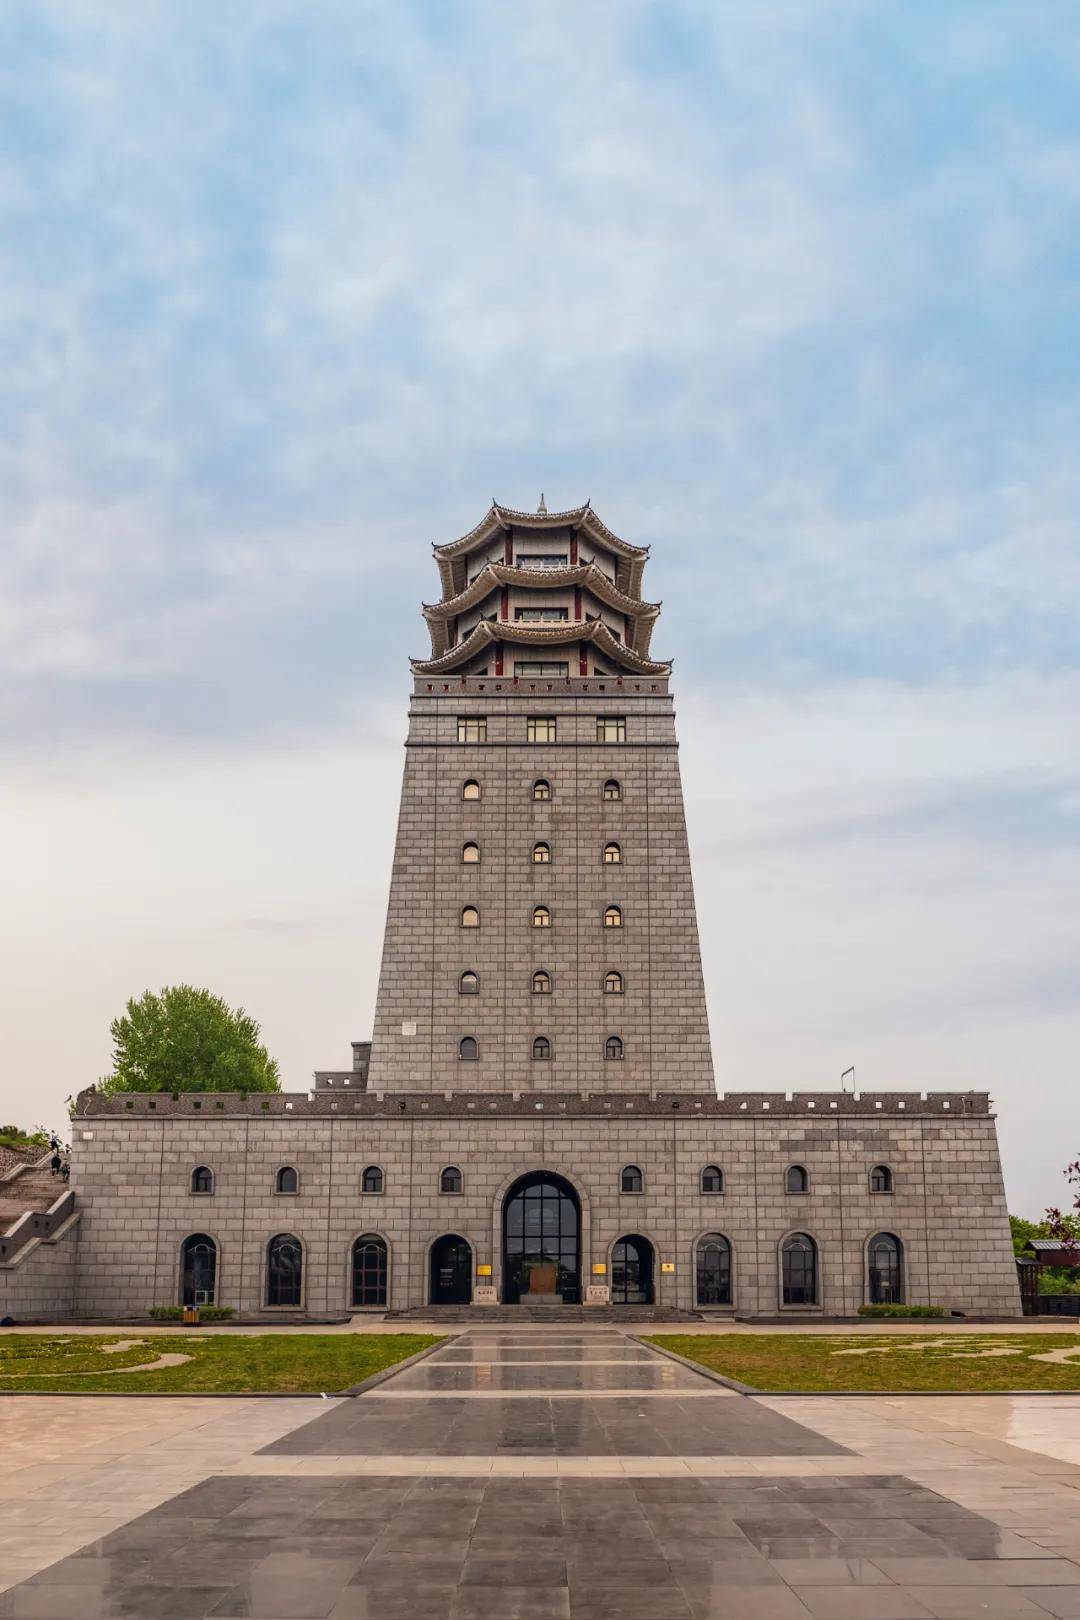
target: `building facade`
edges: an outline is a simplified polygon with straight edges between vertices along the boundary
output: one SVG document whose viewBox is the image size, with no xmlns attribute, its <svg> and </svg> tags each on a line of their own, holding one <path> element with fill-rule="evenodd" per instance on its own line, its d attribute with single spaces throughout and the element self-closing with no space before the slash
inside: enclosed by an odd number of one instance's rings
<svg viewBox="0 0 1080 1620">
<path fill-rule="evenodd" d="M 641 594 L 648 552 L 613 535 L 590 509 L 531 514 L 495 506 L 469 535 L 435 549 L 442 595 L 424 608 L 432 650 L 414 665 L 402 794 L 372 1043 L 354 1042 L 352 1069 L 316 1074 L 312 1091 L 291 1096 L 79 1097 L 73 1130 L 75 1217 L 62 1232 L 73 1253 L 68 1314 L 122 1317 L 180 1301 L 231 1305 L 244 1317 L 323 1317 L 355 1310 L 460 1305 L 645 1306 L 771 1317 L 851 1316 L 864 1302 L 932 1304 L 978 1316 L 1016 1316 L 1019 1302 L 993 1116 L 985 1094 L 716 1094 L 668 664 L 651 649 L 659 607 Z M 0 1291 L 20 1265 L 0 1250 Z"/>
</svg>

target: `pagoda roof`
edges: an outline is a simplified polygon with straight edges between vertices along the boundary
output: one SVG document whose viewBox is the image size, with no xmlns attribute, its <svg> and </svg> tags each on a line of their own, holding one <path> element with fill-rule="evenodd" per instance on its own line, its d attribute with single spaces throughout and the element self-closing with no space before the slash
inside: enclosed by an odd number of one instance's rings
<svg viewBox="0 0 1080 1620">
<path fill-rule="evenodd" d="M 582 624 L 539 626 L 484 619 L 463 640 L 440 655 L 427 660 L 411 659 L 412 668 L 416 675 L 448 673 L 457 670 L 492 643 L 503 642 L 540 648 L 571 647 L 580 642 L 592 642 L 612 662 L 633 673 L 646 674 L 666 674 L 670 672 L 670 661 L 653 661 L 617 640 L 601 620 L 592 620 Z"/>
<path fill-rule="evenodd" d="M 584 587 L 605 604 L 634 619 L 633 645 L 641 655 L 647 654 L 653 626 L 662 605 L 623 593 L 595 563 L 588 562 L 561 569 L 531 569 L 496 563 L 488 564 L 462 592 L 438 603 L 422 605 L 431 634 L 434 652 L 439 655 L 448 647 L 448 620 L 476 605 L 498 588 L 513 585 L 528 589 L 547 590 L 572 586 Z"/>
<path fill-rule="evenodd" d="M 494 501 L 479 524 L 457 540 L 443 544 L 433 543 L 433 552 L 439 565 L 445 597 L 459 593 L 464 583 L 460 577 L 455 577 L 454 564 L 499 533 L 515 527 L 541 532 L 570 528 L 586 534 L 632 564 L 629 581 L 633 590 L 640 589 L 641 573 L 650 548 L 636 546 L 616 535 L 598 518 L 588 501 L 581 507 L 558 512 L 521 512 Z"/>
</svg>

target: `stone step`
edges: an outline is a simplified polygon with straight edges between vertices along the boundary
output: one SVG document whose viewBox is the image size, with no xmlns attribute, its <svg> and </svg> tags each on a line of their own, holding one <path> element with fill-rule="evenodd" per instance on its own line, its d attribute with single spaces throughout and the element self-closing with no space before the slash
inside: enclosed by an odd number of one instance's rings
<svg viewBox="0 0 1080 1620">
<path fill-rule="evenodd" d="M 44 1168 L 35 1165 L 22 1171 L 12 1179 L 0 1181 L 0 1234 L 4 1234 L 26 1211 L 39 1212 L 46 1211 L 65 1189 L 65 1184 L 59 1175 L 53 1176 L 47 1164 Z"/>
<path fill-rule="evenodd" d="M 704 1319 L 701 1313 L 672 1307 L 644 1306 L 589 1307 L 566 1305 L 558 1307 L 530 1307 L 526 1305 L 476 1306 L 462 1305 L 428 1305 L 386 1312 L 386 1320 L 409 1320 L 445 1323 L 467 1323 L 475 1327 L 491 1323 L 505 1324 L 540 1323 L 556 1328 L 571 1323 L 594 1325 L 604 1324 L 697 1322 Z"/>
</svg>

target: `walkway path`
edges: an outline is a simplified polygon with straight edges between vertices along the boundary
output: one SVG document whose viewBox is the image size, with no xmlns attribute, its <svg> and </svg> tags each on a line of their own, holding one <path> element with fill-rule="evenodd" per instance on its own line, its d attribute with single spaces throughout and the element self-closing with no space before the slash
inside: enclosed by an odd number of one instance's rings
<svg viewBox="0 0 1080 1620">
<path fill-rule="evenodd" d="M 16 1574 L 29 1576 L 0 1597 L 0 1614 L 45 1620 L 222 1616 L 396 1620 L 702 1620 L 721 1615 L 747 1620 L 919 1620 L 925 1616 L 1080 1616 L 1080 1397 L 936 1399 L 744 1398 L 653 1352 L 616 1328 L 474 1328 L 358 1400 L 306 1401 L 15 1400 L 45 1416 L 62 1407 L 76 1430 L 92 1415 L 115 1426 L 34 1484 L 28 1468 L 12 1504 L 25 1510 L 50 1495 L 59 1529 L 66 1503 L 119 1508 L 117 1528 L 83 1529 L 83 1550 L 44 1546 L 48 1524 L 25 1525 L 30 1550 Z M 130 1422 L 171 1426 L 172 1445 L 149 1449 Z M 0 1561 L 19 1552 L 18 1526 L 0 1510 Z M 112 1464 L 113 1496 L 102 1496 L 101 1444 Z"/>
</svg>

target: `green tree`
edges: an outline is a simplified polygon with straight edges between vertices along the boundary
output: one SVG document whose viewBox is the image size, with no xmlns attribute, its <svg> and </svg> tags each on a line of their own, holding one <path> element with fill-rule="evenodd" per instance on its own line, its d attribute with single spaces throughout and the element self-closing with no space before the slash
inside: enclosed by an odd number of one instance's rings
<svg viewBox="0 0 1080 1620">
<path fill-rule="evenodd" d="M 259 1042 L 259 1025 L 241 1009 L 234 1010 L 210 991 L 183 984 L 163 988 L 159 994 L 148 991 L 127 1003 L 125 1014 L 112 1022 L 113 1070 L 100 1084 L 103 1092 L 205 1092 L 214 1091 L 263 1092 L 280 1090 L 277 1063 Z"/>
</svg>

